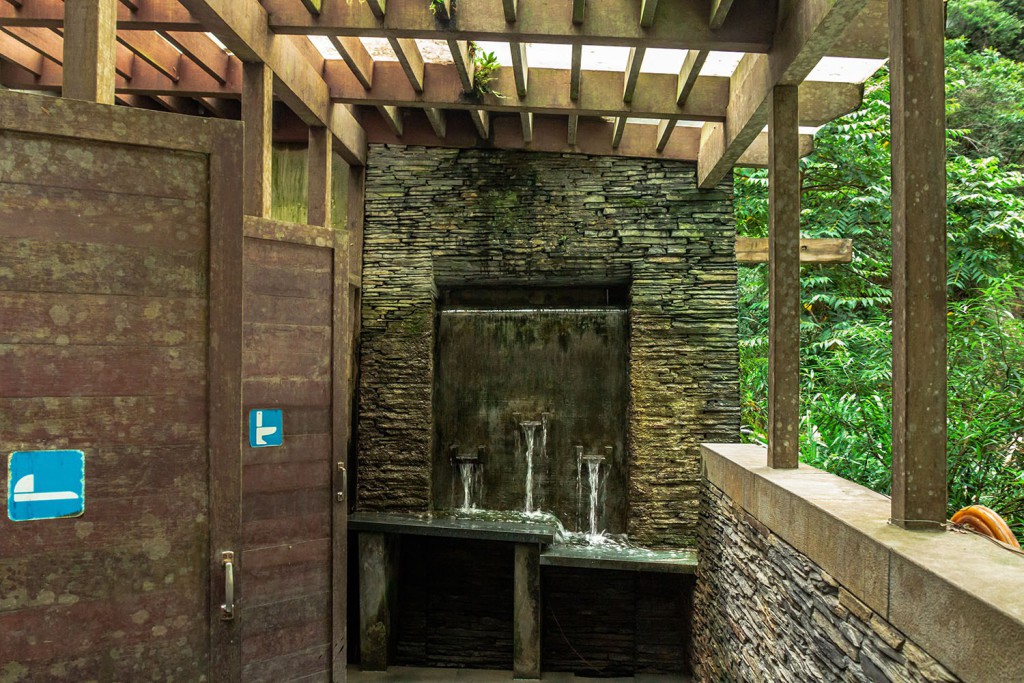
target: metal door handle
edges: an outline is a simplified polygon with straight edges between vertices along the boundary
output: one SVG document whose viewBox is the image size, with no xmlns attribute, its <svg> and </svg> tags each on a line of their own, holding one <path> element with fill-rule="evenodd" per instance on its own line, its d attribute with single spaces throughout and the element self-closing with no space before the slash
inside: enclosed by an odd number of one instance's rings
<svg viewBox="0 0 1024 683">
<path fill-rule="evenodd" d="M 224 589 L 225 601 L 221 607 L 221 619 L 226 621 L 234 618 L 234 554 L 232 551 L 224 551 L 222 554 L 222 564 L 224 571 Z"/>
<path fill-rule="evenodd" d="M 337 464 L 339 472 L 341 473 L 341 490 L 337 491 L 336 498 L 338 502 L 344 502 L 347 490 L 347 471 L 344 462 L 338 462 Z"/>
</svg>

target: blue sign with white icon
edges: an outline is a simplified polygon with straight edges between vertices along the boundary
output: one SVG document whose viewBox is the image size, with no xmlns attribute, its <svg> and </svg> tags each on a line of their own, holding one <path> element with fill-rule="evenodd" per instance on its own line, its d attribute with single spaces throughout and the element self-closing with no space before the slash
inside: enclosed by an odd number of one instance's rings
<svg viewBox="0 0 1024 683">
<path fill-rule="evenodd" d="M 269 410 L 255 409 L 250 411 L 249 418 L 249 445 L 254 448 L 278 446 L 283 445 L 283 410 Z"/>
<path fill-rule="evenodd" d="M 76 450 L 52 450 L 48 451 L 18 451 L 10 454 L 8 464 L 8 516 L 13 521 L 24 521 L 74 517 L 82 515 L 84 511 L 84 452 Z"/>
</svg>

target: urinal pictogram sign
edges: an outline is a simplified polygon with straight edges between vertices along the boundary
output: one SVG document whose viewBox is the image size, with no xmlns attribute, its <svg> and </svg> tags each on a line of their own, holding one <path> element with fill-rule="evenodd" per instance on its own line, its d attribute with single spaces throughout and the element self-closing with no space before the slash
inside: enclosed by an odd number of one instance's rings
<svg viewBox="0 0 1024 683">
<path fill-rule="evenodd" d="M 8 462 L 8 516 L 13 521 L 27 521 L 81 516 L 84 512 L 84 452 L 76 450 L 52 450 L 48 451 L 17 451 L 10 454 Z"/>
</svg>

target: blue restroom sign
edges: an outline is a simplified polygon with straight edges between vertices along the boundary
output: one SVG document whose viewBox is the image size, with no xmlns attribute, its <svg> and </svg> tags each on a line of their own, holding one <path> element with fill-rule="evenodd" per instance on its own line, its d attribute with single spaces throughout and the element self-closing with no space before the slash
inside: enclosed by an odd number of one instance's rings
<svg viewBox="0 0 1024 683">
<path fill-rule="evenodd" d="M 278 446 L 283 445 L 283 415 L 282 410 L 273 410 L 255 409 L 250 411 L 249 418 L 249 445 L 254 448 Z"/>
<path fill-rule="evenodd" d="M 48 451 L 18 451 L 10 454 L 8 462 L 8 516 L 13 521 L 24 521 L 50 519 L 81 516 L 84 511 L 84 452 L 76 450 L 52 450 Z"/>
</svg>

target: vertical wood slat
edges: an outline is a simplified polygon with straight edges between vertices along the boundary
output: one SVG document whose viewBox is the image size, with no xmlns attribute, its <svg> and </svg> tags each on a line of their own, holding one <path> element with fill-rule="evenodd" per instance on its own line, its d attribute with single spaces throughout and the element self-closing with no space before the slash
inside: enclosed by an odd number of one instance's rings
<svg viewBox="0 0 1024 683">
<path fill-rule="evenodd" d="M 310 127 L 308 136 L 307 167 L 307 224 L 319 226 L 331 226 L 332 172 L 332 134 L 324 127 Z"/>
<path fill-rule="evenodd" d="M 242 299 L 243 199 L 237 188 L 237 180 L 243 173 L 242 133 L 234 136 L 220 136 L 214 142 L 209 165 L 210 190 L 209 381 L 210 506 L 211 510 L 210 549 L 210 640 L 214 680 L 239 680 L 241 673 L 241 620 L 224 621 L 219 617 L 224 581 L 220 553 L 225 550 L 234 550 L 236 560 L 240 558 L 241 542 L 241 487 L 242 453 L 240 439 L 243 427 L 242 402 Z M 236 565 L 236 600 L 240 605 L 244 590 L 243 567 Z"/>
<path fill-rule="evenodd" d="M 581 86 L 581 81 L 582 45 L 578 44 L 572 45 L 570 83 L 570 97 L 572 101 L 578 100 Z"/>
<path fill-rule="evenodd" d="M 273 75 L 266 63 L 243 63 L 242 118 L 244 125 L 244 159 L 243 202 L 245 214 L 267 218 L 271 216 L 272 202 L 271 179 Z"/>
<path fill-rule="evenodd" d="M 769 124 L 769 319 L 768 432 L 768 466 L 775 468 L 796 468 L 799 460 L 799 352 L 800 293 L 799 272 L 800 265 L 799 230 L 800 200 L 798 91 L 796 86 L 776 86 L 772 91 Z"/>
<path fill-rule="evenodd" d="M 891 83 L 892 167 L 893 329 L 892 522 L 907 529 L 940 529 L 946 518 L 947 491 L 946 466 L 946 216 L 943 45 L 943 16 L 929 0 L 891 0 L 889 7 Z"/>
<path fill-rule="evenodd" d="M 117 0 L 69 0 L 65 3 L 63 88 L 62 95 L 69 98 L 108 104 L 114 104 L 115 82 L 116 29 Z"/>
</svg>

